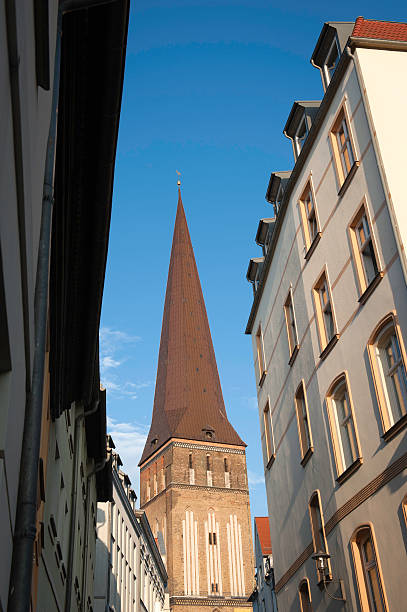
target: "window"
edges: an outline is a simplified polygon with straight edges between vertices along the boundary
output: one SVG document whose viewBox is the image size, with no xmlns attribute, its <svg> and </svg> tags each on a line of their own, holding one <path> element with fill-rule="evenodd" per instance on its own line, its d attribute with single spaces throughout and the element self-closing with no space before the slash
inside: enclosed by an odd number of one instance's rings
<svg viewBox="0 0 407 612">
<path fill-rule="evenodd" d="M 275 457 L 275 451 L 273 430 L 270 410 L 269 401 L 267 403 L 264 409 L 263 414 L 264 426 L 267 464 L 268 468 Z"/>
<path fill-rule="evenodd" d="M 326 59 L 323 66 L 323 69 L 325 84 L 327 88 L 332 78 L 338 64 L 340 57 L 339 47 L 336 36 L 333 40 Z"/>
<path fill-rule="evenodd" d="M 301 454 L 301 462 L 304 466 L 313 452 L 312 439 L 309 418 L 308 408 L 304 381 L 301 381 L 295 395 L 295 403 L 299 438 Z"/>
<path fill-rule="evenodd" d="M 311 247 L 315 246 L 320 236 L 319 223 L 315 203 L 315 195 L 312 186 L 311 179 L 309 179 L 299 201 L 300 216 L 304 240 L 306 253 L 305 257 L 308 258 L 313 250 L 310 251 Z"/>
<path fill-rule="evenodd" d="M 357 273 L 360 294 L 362 295 L 379 274 L 378 258 L 370 227 L 366 206 L 362 205 L 356 216 L 351 223 L 349 227 L 350 236 L 354 260 Z"/>
<path fill-rule="evenodd" d="M 258 369 L 259 383 L 260 387 L 263 384 L 265 376 L 267 372 L 266 370 L 264 352 L 263 337 L 262 333 L 261 326 L 259 326 L 256 336 L 257 359 Z"/>
<path fill-rule="evenodd" d="M 154 495 L 157 495 L 158 491 L 157 474 L 155 470 L 153 477 Z M 155 469 L 157 469 L 157 466 L 155 466 Z"/>
<path fill-rule="evenodd" d="M 292 290 L 291 287 L 284 305 L 284 309 L 286 325 L 288 340 L 290 356 L 290 366 L 292 362 L 294 357 L 294 352 L 297 353 L 298 349 L 298 341 L 296 325 L 292 294 Z"/>
<path fill-rule="evenodd" d="M 360 605 L 362 612 L 386 612 L 388 609 L 385 596 L 383 584 L 373 531 L 368 524 L 357 529 L 351 540 L 351 546 L 359 594 Z"/>
<path fill-rule="evenodd" d="M 342 374 L 332 385 L 327 395 L 327 407 L 337 472 L 338 478 L 351 467 L 360 456 L 360 450 L 358 442 L 353 409 L 349 394 L 346 374 Z"/>
<path fill-rule="evenodd" d="M 308 135 L 308 130 L 306 118 L 305 113 L 299 124 L 295 133 L 294 140 L 295 150 L 297 159 L 300 154 L 303 146 Z"/>
<path fill-rule="evenodd" d="M 225 482 L 225 486 L 226 488 L 230 488 L 231 484 L 230 477 L 230 469 L 228 460 L 225 456 L 224 461 L 224 468 Z"/>
<path fill-rule="evenodd" d="M 317 491 L 312 494 L 309 504 L 310 519 L 314 552 L 320 552 L 318 551 L 328 552 L 322 511 L 319 491 Z M 325 578 L 317 567 L 317 572 L 319 581 Z M 330 563 L 328 558 L 328 566 L 330 569 Z"/>
<path fill-rule="evenodd" d="M 407 382 L 404 349 L 398 327 L 393 315 L 389 315 L 379 325 L 369 342 L 368 349 L 379 407 L 381 415 L 384 434 L 396 433 L 402 425 L 407 423 L 406 413 L 407 405 Z"/>
<path fill-rule="evenodd" d="M 209 486 L 213 486 L 212 473 L 211 458 L 209 454 L 207 454 L 206 456 L 206 460 L 207 480 L 207 485 Z"/>
<path fill-rule="evenodd" d="M 299 588 L 299 596 L 300 602 L 301 612 L 312 612 L 312 603 L 310 588 L 308 578 L 301 581 Z"/>
<path fill-rule="evenodd" d="M 316 315 L 317 327 L 319 333 L 319 337 L 321 350 L 323 352 L 327 345 L 335 336 L 337 337 L 332 304 L 332 299 L 326 272 L 325 270 L 315 285 L 313 290 Z"/>
<path fill-rule="evenodd" d="M 334 155 L 335 165 L 340 185 L 342 185 L 354 166 L 355 162 L 354 148 L 349 128 L 349 123 L 343 106 L 340 111 L 331 131 L 331 141 Z"/>
<path fill-rule="evenodd" d="M 195 485 L 195 472 L 193 466 L 193 460 L 192 453 L 189 453 L 189 458 L 188 462 L 189 468 L 189 484 Z"/>
</svg>

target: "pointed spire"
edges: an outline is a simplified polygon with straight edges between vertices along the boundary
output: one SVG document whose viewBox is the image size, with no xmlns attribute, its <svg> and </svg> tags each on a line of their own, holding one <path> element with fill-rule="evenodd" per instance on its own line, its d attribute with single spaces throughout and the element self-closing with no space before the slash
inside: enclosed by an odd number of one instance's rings
<svg viewBox="0 0 407 612">
<path fill-rule="evenodd" d="M 213 440 L 214 442 L 246 446 L 227 419 L 207 315 L 179 186 L 178 191 L 178 202 L 172 246 L 164 308 L 153 413 L 151 426 L 141 460 L 140 465 L 170 438 L 181 438 L 191 440 Z"/>
</svg>

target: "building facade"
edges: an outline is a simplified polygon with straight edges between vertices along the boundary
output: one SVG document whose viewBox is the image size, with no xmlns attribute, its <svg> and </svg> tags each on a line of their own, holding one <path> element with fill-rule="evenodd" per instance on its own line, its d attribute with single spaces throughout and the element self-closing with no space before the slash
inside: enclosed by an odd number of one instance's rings
<svg viewBox="0 0 407 612">
<path fill-rule="evenodd" d="M 407 299 L 405 255 L 405 199 L 400 190 L 403 132 L 394 140 L 393 122 L 405 96 L 405 80 L 398 78 L 407 68 L 407 25 L 358 19 L 353 23 L 325 23 L 310 62 L 320 70 L 325 94 L 320 102 L 295 101 L 283 132 L 292 142 L 294 157 L 293 170 L 272 173 L 266 196 L 276 213 L 260 221 L 256 239 L 264 255 L 250 261 L 248 276 L 254 288 L 254 299 L 246 331 L 252 337 L 277 597 L 279 610 L 401 610 L 407 598 L 404 570 L 406 552 L 407 384 L 405 343 L 407 339 Z"/>
<path fill-rule="evenodd" d="M 255 517 L 254 524 L 254 547 L 256 574 L 256 585 L 250 599 L 253 601 L 253 608 L 254 612 L 277 612 L 277 606 L 275 590 L 272 549 L 271 545 L 269 517 Z"/>
<path fill-rule="evenodd" d="M 162 538 L 165 544 L 170 610 L 188 612 L 202 608 L 209 611 L 251 609 L 247 599 L 253 588 L 253 564 L 249 496 L 244 443 L 230 424 L 226 414 L 204 302 L 180 192 L 179 196 L 165 301 L 152 422 L 140 463 L 140 505 L 147 515 L 155 537 Z"/>
<path fill-rule="evenodd" d="M 95 584 L 94 599 L 94 612 L 104 612 L 108 610 L 127 612 L 162 612 L 165 608 L 165 591 L 167 583 L 167 574 L 159 549 L 160 543 L 155 540 L 144 512 L 136 509 L 136 495 L 132 488 L 129 477 L 120 469 L 121 463 L 120 456 L 113 451 L 112 471 L 113 477 L 113 500 L 99 503 L 97 509 L 97 527 Z M 115 446 L 109 435 L 108 440 L 109 451 Z"/>
<path fill-rule="evenodd" d="M 49 1 L 45 2 L 0 2 L 0 99 L 3 134 L 1 150 L 0 199 L 0 539 L 2 555 L 0 578 L 0 610 L 92 610 L 95 533 L 93 526 L 97 499 L 108 499 L 111 481 L 107 467 L 105 393 L 100 389 L 98 333 L 108 241 L 114 167 L 124 69 L 129 2 L 116 0 L 108 4 L 90 0 Z"/>
</svg>

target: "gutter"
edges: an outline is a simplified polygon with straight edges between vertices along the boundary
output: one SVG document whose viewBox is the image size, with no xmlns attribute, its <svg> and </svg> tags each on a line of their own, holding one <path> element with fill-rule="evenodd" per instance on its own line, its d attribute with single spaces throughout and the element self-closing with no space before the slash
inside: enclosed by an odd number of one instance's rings
<svg viewBox="0 0 407 612">
<path fill-rule="evenodd" d="M 51 227 L 54 192 L 54 181 L 61 52 L 62 18 L 66 12 L 95 6 L 108 3 L 114 0 L 66 0 L 59 3 L 57 23 L 52 101 L 44 176 L 41 224 L 34 301 L 34 333 L 35 337 L 32 379 L 31 382 L 27 269 L 23 174 L 20 96 L 19 83 L 19 54 L 17 38 L 16 8 L 13 0 L 6 0 L 6 22 L 10 69 L 10 78 L 13 112 L 13 120 L 20 247 L 22 277 L 24 333 L 26 364 L 26 391 L 27 395 L 20 466 L 15 528 L 13 540 L 13 551 L 9 589 L 8 612 L 27 612 L 30 608 L 34 541 L 36 536 L 36 512 L 39 454 L 40 450 L 44 373 L 47 328 Z"/>
<path fill-rule="evenodd" d="M 263 292 L 265 283 L 271 264 L 277 243 L 291 195 L 295 187 L 300 174 L 307 160 L 312 147 L 318 135 L 321 126 L 326 116 L 332 101 L 339 87 L 341 80 L 350 62 L 350 58 L 346 52 L 343 52 L 340 61 L 332 79 L 327 89 L 307 138 L 292 171 L 286 187 L 274 227 L 272 240 L 264 262 L 260 285 L 255 295 L 246 327 L 245 334 L 251 334 Z"/>
</svg>

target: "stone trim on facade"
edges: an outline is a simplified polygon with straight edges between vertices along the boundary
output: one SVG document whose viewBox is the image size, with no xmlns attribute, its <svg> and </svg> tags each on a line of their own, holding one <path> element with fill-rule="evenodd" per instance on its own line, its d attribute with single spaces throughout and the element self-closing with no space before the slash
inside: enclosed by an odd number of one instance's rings
<svg viewBox="0 0 407 612">
<path fill-rule="evenodd" d="M 218 446 L 199 444 L 172 441 L 163 446 L 158 452 L 150 457 L 139 469 L 143 470 L 151 464 L 155 462 L 167 451 L 172 447 L 176 447 L 200 450 L 205 450 L 215 452 L 220 452 L 232 454 L 236 454 L 245 455 L 245 450 L 241 450 L 236 448 L 230 448 L 226 446 Z"/>
<path fill-rule="evenodd" d="M 232 598 L 199 598 L 179 596 L 175 596 L 170 598 L 170 606 L 179 605 L 191 606 L 220 607 L 232 607 L 237 608 L 252 609 L 252 604 L 248 602 L 244 598 L 240 599 Z"/>
<path fill-rule="evenodd" d="M 364 502 L 385 486 L 394 478 L 407 468 L 407 453 L 404 453 L 400 458 L 395 461 L 353 496 L 339 508 L 335 512 L 325 524 L 325 534 L 329 535 L 338 523 Z M 310 543 L 303 552 L 294 562 L 282 576 L 276 584 L 276 592 L 278 593 L 289 581 L 303 564 L 304 564 L 314 551 L 313 543 Z"/>
</svg>

